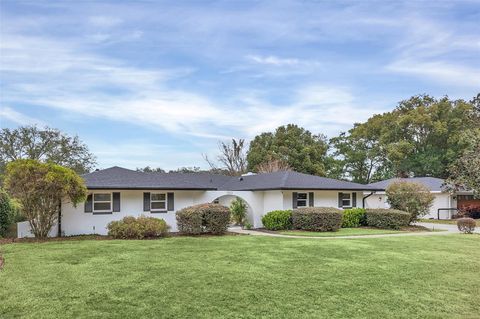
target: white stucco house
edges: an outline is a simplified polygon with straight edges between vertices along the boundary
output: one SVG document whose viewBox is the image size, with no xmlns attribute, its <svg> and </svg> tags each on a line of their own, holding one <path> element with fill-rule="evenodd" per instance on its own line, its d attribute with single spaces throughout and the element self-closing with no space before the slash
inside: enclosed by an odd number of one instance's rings
<svg viewBox="0 0 480 319">
<path fill-rule="evenodd" d="M 460 209 L 468 205 L 476 205 L 480 206 L 480 200 L 473 198 L 473 193 L 468 191 L 460 192 L 450 193 L 443 187 L 445 180 L 439 178 L 429 177 L 416 177 L 412 178 L 393 178 L 374 183 L 368 185 L 377 189 L 381 189 L 381 191 L 377 191 L 373 194 L 369 196 L 365 199 L 365 208 L 389 208 L 386 195 L 384 190 L 392 183 L 398 181 L 416 182 L 422 184 L 427 187 L 434 196 L 434 201 L 431 207 L 428 215 L 424 216 L 424 218 L 431 219 L 451 219 L 454 214 Z"/>
<path fill-rule="evenodd" d="M 369 193 L 379 189 L 372 186 L 309 175 L 290 171 L 250 175 L 235 177 L 204 173 L 145 173 L 117 167 L 113 167 L 83 175 L 89 193 L 86 202 L 79 204 L 75 207 L 69 202 L 62 202 L 60 223 L 52 229 L 51 236 L 61 234 L 66 236 L 84 234 L 107 234 L 107 225 L 112 221 L 121 219 L 126 216 L 151 216 L 164 219 L 173 231 L 177 231 L 175 211 L 196 204 L 216 202 L 228 206 L 237 195 L 248 204 L 248 220 L 255 228 L 262 227 L 261 217 L 269 211 L 311 206 L 320 207 L 336 207 L 341 208 L 364 207 L 364 192 Z M 24 223 L 18 227 L 19 237 L 31 236 L 28 225 Z"/>
</svg>

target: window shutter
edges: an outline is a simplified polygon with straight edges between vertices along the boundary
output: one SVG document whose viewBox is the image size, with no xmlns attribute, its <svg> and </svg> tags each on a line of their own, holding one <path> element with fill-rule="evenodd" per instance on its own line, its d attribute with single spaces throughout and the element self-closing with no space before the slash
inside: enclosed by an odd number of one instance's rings
<svg viewBox="0 0 480 319">
<path fill-rule="evenodd" d="M 172 191 L 171 193 L 167 193 L 167 202 L 168 208 L 167 206 L 167 211 L 174 211 L 174 194 Z"/>
<path fill-rule="evenodd" d="M 314 192 L 309 192 L 309 205 L 310 207 L 314 207 Z"/>
<path fill-rule="evenodd" d="M 339 192 L 341 193 L 338 193 L 338 207 L 341 208 L 343 207 L 342 202 L 343 193 Z"/>
<path fill-rule="evenodd" d="M 292 205 L 293 209 L 296 209 L 297 207 L 297 202 L 298 194 L 297 192 L 293 192 L 292 197 Z"/>
<path fill-rule="evenodd" d="M 150 193 L 148 192 L 144 192 L 143 195 L 143 211 L 150 211 Z"/>
<path fill-rule="evenodd" d="M 120 192 L 113 192 L 113 212 L 120 212 Z"/>
<path fill-rule="evenodd" d="M 89 194 L 85 202 L 84 208 L 84 212 L 93 212 L 93 205 L 92 194 Z"/>
<path fill-rule="evenodd" d="M 352 195 L 352 207 L 357 207 L 357 200 L 356 202 L 357 197 L 357 193 L 355 192 L 353 192 Z"/>
</svg>

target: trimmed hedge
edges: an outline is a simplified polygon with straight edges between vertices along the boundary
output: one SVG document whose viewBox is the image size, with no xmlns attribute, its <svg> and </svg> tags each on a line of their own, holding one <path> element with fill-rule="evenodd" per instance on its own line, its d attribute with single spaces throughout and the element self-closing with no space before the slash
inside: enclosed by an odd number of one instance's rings
<svg viewBox="0 0 480 319">
<path fill-rule="evenodd" d="M 108 235 L 118 239 L 137 239 L 152 238 L 163 237 L 167 235 L 169 227 L 163 219 L 143 216 L 136 218 L 132 216 L 126 216 L 122 220 L 110 222 L 107 226 L 108 231 Z"/>
<path fill-rule="evenodd" d="M 460 232 L 471 234 L 474 231 L 476 226 L 476 221 L 472 218 L 467 218 L 461 218 L 457 219 L 457 226 Z"/>
<path fill-rule="evenodd" d="M 180 232 L 184 234 L 199 234 L 203 233 L 222 234 L 226 232 L 230 221 L 230 212 L 229 208 L 218 204 L 212 204 L 209 203 L 205 204 L 196 205 L 184 208 L 176 212 L 177 225 Z"/>
<path fill-rule="evenodd" d="M 367 226 L 380 228 L 393 229 L 398 229 L 405 226 L 409 225 L 411 218 L 411 214 L 399 210 L 391 209 L 366 209 L 366 214 L 365 212 Z"/>
<path fill-rule="evenodd" d="M 292 218 L 293 228 L 298 229 L 312 231 L 336 231 L 341 228 L 342 222 L 342 217 L 343 213 L 340 209 L 329 207 L 307 207 L 305 208 L 300 208 L 293 210 L 292 214 Z"/>
<path fill-rule="evenodd" d="M 292 228 L 292 210 L 275 210 L 268 213 L 262 217 L 262 222 L 264 227 L 269 230 L 286 230 Z"/>
<path fill-rule="evenodd" d="M 362 208 L 354 208 L 350 209 L 347 209 L 343 211 L 342 223 L 342 228 L 353 228 L 362 226 L 366 225 L 366 215 L 365 217 L 366 210 Z"/>
</svg>

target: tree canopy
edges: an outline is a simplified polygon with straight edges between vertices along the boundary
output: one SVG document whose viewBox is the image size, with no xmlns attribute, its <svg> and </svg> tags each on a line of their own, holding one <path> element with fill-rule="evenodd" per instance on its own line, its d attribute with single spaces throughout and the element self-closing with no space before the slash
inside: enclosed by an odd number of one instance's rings
<svg viewBox="0 0 480 319">
<path fill-rule="evenodd" d="M 415 176 L 433 176 L 441 178 L 447 178 L 449 174 L 449 168 L 462 153 L 467 146 L 467 142 L 462 136 L 463 132 L 472 129 L 478 125 L 479 111 L 472 102 L 466 102 L 462 100 L 451 100 L 447 97 L 436 99 L 427 95 L 419 95 L 403 101 L 391 112 L 373 116 L 364 123 L 357 124 L 350 130 L 331 140 L 335 153 L 342 161 L 344 168 L 345 175 L 357 182 L 368 182 L 396 176 L 400 177 Z"/>
<path fill-rule="evenodd" d="M 85 200 L 87 192 L 83 179 L 72 170 L 52 163 L 42 163 L 37 160 L 26 159 L 22 160 L 16 160 L 7 164 L 5 183 L 5 188 L 11 197 L 17 200 L 21 207 L 22 212 L 29 222 L 33 233 L 37 238 L 43 238 L 47 237 L 50 230 L 57 220 L 62 200 L 68 200 L 74 205 Z"/>
<path fill-rule="evenodd" d="M 296 171 L 304 173 L 325 176 L 327 172 L 326 162 L 328 146 L 325 136 L 321 134 L 315 135 L 303 128 L 293 124 L 278 127 L 274 132 L 263 133 L 256 136 L 250 144 L 249 150 L 247 156 L 249 170 L 254 171 L 258 170 L 259 165 L 275 160 L 281 161 Z"/>
<path fill-rule="evenodd" d="M 67 135 L 56 129 L 46 127 L 41 129 L 35 126 L 23 126 L 16 129 L 11 129 L 5 128 L 0 131 L 0 173 L 4 171 L 5 166 L 8 162 L 20 159 L 31 159 L 43 162 L 51 162 L 71 169 L 80 174 L 86 173 L 92 170 L 96 163 L 95 156 L 89 152 L 88 147 L 76 136 L 72 137 Z"/>
</svg>

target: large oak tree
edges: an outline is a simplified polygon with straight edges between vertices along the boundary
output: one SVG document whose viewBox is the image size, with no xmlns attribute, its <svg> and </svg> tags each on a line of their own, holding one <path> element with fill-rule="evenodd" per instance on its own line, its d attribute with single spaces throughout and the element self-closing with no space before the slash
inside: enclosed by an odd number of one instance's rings
<svg viewBox="0 0 480 319">
<path fill-rule="evenodd" d="M 80 174 L 86 173 L 92 170 L 96 163 L 95 156 L 91 153 L 86 145 L 80 140 L 78 136 L 69 136 L 56 129 L 46 127 L 42 129 L 35 126 L 25 126 L 15 129 L 11 129 L 5 128 L 0 131 L 0 173 L 4 171 L 5 166 L 8 162 L 20 159 L 31 159 L 43 162 L 52 162 L 62 166 L 70 168 Z"/>
</svg>

